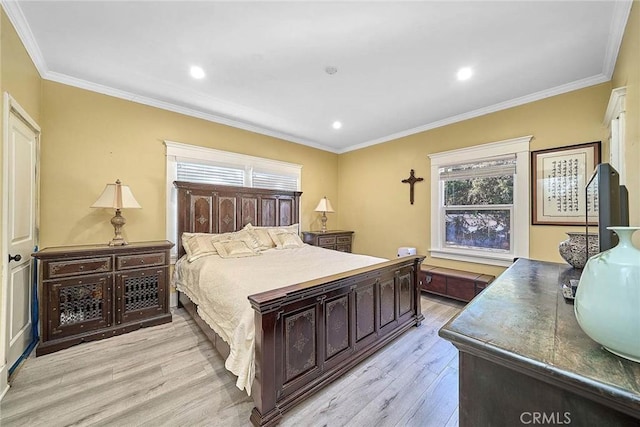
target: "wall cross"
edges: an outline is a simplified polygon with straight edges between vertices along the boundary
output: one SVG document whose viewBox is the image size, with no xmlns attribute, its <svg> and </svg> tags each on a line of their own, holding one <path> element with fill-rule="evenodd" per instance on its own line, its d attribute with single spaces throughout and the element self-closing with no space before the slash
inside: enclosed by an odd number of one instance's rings
<svg viewBox="0 0 640 427">
<path fill-rule="evenodd" d="M 415 177 L 415 173 L 413 169 L 411 169 L 409 178 L 403 180 L 400 182 L 410 184 L 410 202 L 413 206 L 414 202 L 414 187 L 415 183 L 425 180 L 421 177 L 417 178 Z"/>
</svg>

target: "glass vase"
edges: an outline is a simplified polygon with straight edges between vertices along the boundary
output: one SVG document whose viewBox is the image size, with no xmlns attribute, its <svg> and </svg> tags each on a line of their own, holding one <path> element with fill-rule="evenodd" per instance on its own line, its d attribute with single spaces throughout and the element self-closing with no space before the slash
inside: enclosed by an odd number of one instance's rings
<svg viewBox="0 0 640 427">
<path fill-rule="evenodd" d="M 617 246 L 592 257 L 587 262 L 581 276 L 575 298 L 574 307 L 577 322 L 586 334 L 609 351 L 624 358 L 640 363 L 640 250 L 632 245 L 632 236 L 640 227 L 607 227 L 618 235 L 619 241 Z"/>
</svg>

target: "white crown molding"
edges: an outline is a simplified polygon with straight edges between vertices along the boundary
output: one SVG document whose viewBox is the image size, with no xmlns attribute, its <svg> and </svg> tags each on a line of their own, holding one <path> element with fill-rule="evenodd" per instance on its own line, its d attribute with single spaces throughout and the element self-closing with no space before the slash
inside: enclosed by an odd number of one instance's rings
<svg viewBox="0 0 640 427">
<path fill-rule="evenodd" d="M 338 151 L 339 154 L 364 148 L 429 130 L 474 118 L 536 101 L 606 82 L 611 79 L 602 74 L 589 77 L 532 94 L 517 98 L 465 113 L 447 118 L 421 126 L 393 134 L 377 139 L 348 147 Z"/>
<path fill-rule="evenodd" d="M 0 3 L 17 33 L 40 75 L 43 77 L 47 74 L 48 70 L 46 63 L 33 34 L 21 9 L 18 1 L 0 0 Z"/>
<path fill-rule="evenodd" d="M 609 36 L 603 63 L 603 74 L 611 79 L 614 71 L 619 51 L 630 12 L 633 2 L 632 0 L 615 1 L 609 32 Z"/>
<path fill-rule="evenodd" d="M 387 142 L 411 135 L 495 112 L 609 81 L 612 76 L 627 21 L 633 2 L 629 0 L 616 1 L 611 21 L 609 38 L 604 60 L 603 73 L 553 88 L 447 118 L 393 134 L 340 149 L 321 144 L 310 140 L 245 122 L 200 111 L 109 87 L 55 72 L 49 71 L 41 51 L 21 9 L 18 1 L 0 0 L 0 2 L 42 78 L 64 84 L 173 112 L 276 138 L 333 153 L 340 154 Z"/>
<path fill-rule="evenodd" d="M 47 66 L 45 60 L 18 2 L 9 0 L 0 0 L 0 2 L 38 71 L 42 78 L 48 80 L 111 96 L 197 118 L 272 137 L 326 151 L 337 153 L 334 148 L 309 140 L 244 122 L 223 117 L 214 114 L 206 113 L 152 98 L 139 95 L 80 79 L 60 73 L 50 71 Z"/>
</svg>

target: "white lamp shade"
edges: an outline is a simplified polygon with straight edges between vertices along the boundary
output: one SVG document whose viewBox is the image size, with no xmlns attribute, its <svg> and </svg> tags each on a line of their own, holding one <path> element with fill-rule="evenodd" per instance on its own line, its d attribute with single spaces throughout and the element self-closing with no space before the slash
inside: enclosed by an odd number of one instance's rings
<svg viewBox="0 0 640 427">
<path fill-rule="evenodd" d="M 316 212 L 334 212 L 334 211 L 329 200 L 325 197 L 323 197 L 319 202 L 316 208 L 315 209 Z"/>
<path fill-rule="evenodd" d="M 135 208 L 141 208 L 141 207 L 134 197 L 129 187 L 121 184 L 118 179 L 115 184 L 107 184 L 103 192 L 93 205 L 90 206 L 93 208 L 112 208 L 117 209 L 128 208 L 126 209 Z"/>
</svg>

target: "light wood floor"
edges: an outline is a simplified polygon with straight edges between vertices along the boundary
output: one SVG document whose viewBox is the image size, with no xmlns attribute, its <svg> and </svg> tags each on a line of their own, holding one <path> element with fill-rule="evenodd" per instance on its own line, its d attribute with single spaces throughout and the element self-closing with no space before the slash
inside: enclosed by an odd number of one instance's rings
<svg viewBox="0 0 640 427">
<path fill-rule="evenodd" d="M 253 406 L 251 399 L 235 387 L 235 378 L 225 370 L 223 361 L 184 310 L 175 310 L 172 323 L 141 330 L 106 340 L 83 344 L 52 354 L 28 359 L 12 381 L 11 388 L 0 404 L 0 426 L 86 426 L 246 426 Z M 456 349 L 448 342 L 438 337 L 437 330 L 461 309 L 463 304 L 437 297 L 422 296 L 422 307 L 425 320 L 419 328 L 413 328 L 382 350 L 357 366 L 347 375 L 332 384 L 285 415 L 282 426 L 418 426 L 449 427 L 458 425 L 458 361 Z"/>
</svg>

